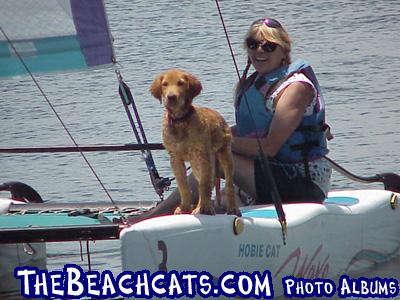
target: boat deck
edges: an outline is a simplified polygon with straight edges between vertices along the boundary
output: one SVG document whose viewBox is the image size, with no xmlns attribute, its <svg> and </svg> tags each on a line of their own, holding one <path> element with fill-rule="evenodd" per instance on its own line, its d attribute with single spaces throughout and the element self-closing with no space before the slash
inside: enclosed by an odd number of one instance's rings
<svg viewBox="0 0 400 300">
<path fill-rule="evenodd" d="M 139 215 L 151 209 L 152 205 L 135 202 L 127 202 L 117 203 L 118 207 L 113 207 L 108 203 L 70 203 L 52 204 L 48 203 L 40 204 L 35 203 L 23 204 L 17 204 L 13 203 L 8 199 L 0 199 L 1 204 L 0 211 L 0 244 L 30 242 L 53 242 L 64 241 L 87 240 L 118 239 L 121 228 L 121 218 L 129 217 Z"/>
</svg>

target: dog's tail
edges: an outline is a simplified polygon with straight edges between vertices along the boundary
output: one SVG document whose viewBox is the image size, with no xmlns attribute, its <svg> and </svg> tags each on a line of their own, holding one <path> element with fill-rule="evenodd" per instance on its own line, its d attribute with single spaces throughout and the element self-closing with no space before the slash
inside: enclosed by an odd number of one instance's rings
<svg viewBox="0 0 400 300">
<path fill-rule="evenodd" d="M 28 185 L 24 183 L 16 181 L 9 181 L 11 182 L 6 182 L 2 184 L 0 184 L 0 191 L 9 191 L 11 194 L 11 199 L 18 201 L 24 202 L 43 203 L 43 201 L 41 197 L 38 192 Z"/>
</svg>

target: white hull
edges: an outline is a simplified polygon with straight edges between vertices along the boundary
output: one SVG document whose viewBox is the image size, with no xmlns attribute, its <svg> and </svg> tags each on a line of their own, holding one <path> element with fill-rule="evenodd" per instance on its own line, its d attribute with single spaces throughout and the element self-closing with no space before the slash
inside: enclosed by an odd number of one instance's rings
<svg viewBox="0 0 400 300">
<path fill-rule="evenodd" d="M 39 269 L 46 269 L 46 243 L 21 243 L 19 244 L 4 244 L 0 245 L 0 293 L 5 292 L 20 291 L 20 280 L 16 280 L 14 277 L 14 268 L 18 266 L 31 266 L 36 267 Z M 16 203 L 12 201 L 13 200 L 0 198 L 0 214 L 4 214 L 8 212 L 8 209 L 11 203 Z"/>
<path fill-rule="evenodd" d="M 281 278 L 290 275 L 308 278 L 336 278 L 342 274 L 359 271 L 390 258 L 400 247 L 400 209 L 392 209 L 390 199 L 395 200 L 396 195 L 388 191 L 376 190 L 361 190 L 359 191 L 343 191 L 330 193 L 328 201 L 323 204 L 284 204 L 288 226 L 287 244 L 283 245 L 280 225 L 276 218 L 274 209 L 272 205 L 247 207 L 242 210 L 243 216 L 241 220 L 244 227 L 242 232 L 236 235 L 233 230 L 235 217 L 226 215 L 211 216 L 201 215 L 172 215 L 145 220 L 123 230 L 121 234 L 123 270 L 137 271 L 146 269 L 154 272 L 159 270 L 196 271 L 207 271 L 217 278 L 226 271 L 245 271 L 249 272 L 270 270 L 274 283 L 275 297 L 282 294 Z"/>
</svg>

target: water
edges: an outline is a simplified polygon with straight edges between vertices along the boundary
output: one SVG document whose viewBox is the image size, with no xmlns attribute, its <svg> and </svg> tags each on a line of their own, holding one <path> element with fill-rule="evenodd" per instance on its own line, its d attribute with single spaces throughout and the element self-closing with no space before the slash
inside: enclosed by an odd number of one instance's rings
<svg viewBox="0 0 400 300">
<path fill-rule="evenodd" d="M 281 21 L 291 34 L 294 44 L 292 58 L 303 58 L 311 62 L 322 86 L 327 104 L 328 119 L 336 138 L 329 144 L 331 158 L 356 174 L 367 176 L 382 172 L 399 172 L 400 157 L 399 153 L 400 111 L 397 101 L 400 84 L 400 40 L 398 36 L 400 29 L 400 4 L 397 0 L 377 1 L 353 1 L 321 0 L 310 3 L 293 0 L 284 1 L 233 0 L 220 3 L 237 61 L 240 69 L 244 67 L 246 60 L 242 39 L 250 23 L 257 18 L 268 15 Z M 203 83 L 203 92 L 194 102 L 219 110 L 231 125 L 234 121 L 232 101 L 233 88 L 237 79 L 215 3 L 211 1 L 120 0 L 106 2 L 112 34 L 115 40 L 115 50 L 124 79 L 131 88 L 150 142 L 160 142 L 161 107 L 148 91 L 151 81 L 159 72 L 172 67 L 183 68 L 197 75 Z M 37 77 L 39 82 L 67 126 L 79 144 L 103 143 L 107 144 L 128 143 L 134 140 L 117 92 L 118 84 L 113 70 L 100 70 L 90 73 L 86 72 Z M 2 181 L 19 180 L 36 188 L 45 200 L 60 202 L 110 201 L 79 154 L 28 154 L 10 155 L 0 154 Z M 28 77 L 0 82 L 1 103 L 0 108 L 1 146 L 71 145 L 69 139 L 50 109 Z M 88 153 L 87 157 L 110 193 L 115 200 L 156 201 L 157 197 L 151 187 L 145 166 L 138 153 Z M 91 246 L 93 268 L 99 270 L 110 268 L 117 273 L 120 269 L 118 242 L 97 242 Z M 49 269 L 60 269 L 65 262 L 75 262 L 85 266 L 87 261 L 80 262 L 79 243 L 49 244 Z M 363 275 L 377 275 L 399 278 L 400 258 Z M 155 150 L 154 155 L 161 176 L 171 176 L 168 159 L 165 152 Z M 366 187 L 333 173 L 333 189 L 359 188 Z M 380 187 L 374 184 L 368 187 Z"/>
</svg>

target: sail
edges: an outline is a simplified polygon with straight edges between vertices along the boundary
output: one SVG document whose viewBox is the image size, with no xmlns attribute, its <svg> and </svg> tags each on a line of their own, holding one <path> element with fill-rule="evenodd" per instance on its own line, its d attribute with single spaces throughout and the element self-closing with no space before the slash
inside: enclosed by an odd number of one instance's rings
<svg viewBox="0 0 400 300">
<path fill-rule="evenodd" d="M 27 73 L 25 66 L 33 73 L 82 69 L 111 64 L 114 56 L 111 35 L 109 31 L 103 0 L 20 0 L 16 1 L 0 0 L 0 77 L 6 77 L 19 75 Z"/>
</svg>

